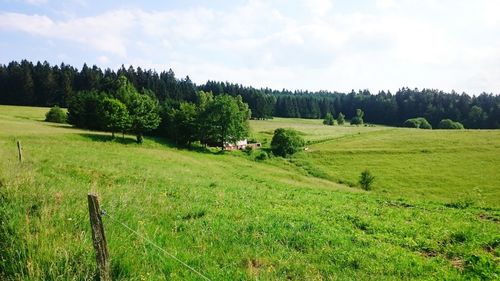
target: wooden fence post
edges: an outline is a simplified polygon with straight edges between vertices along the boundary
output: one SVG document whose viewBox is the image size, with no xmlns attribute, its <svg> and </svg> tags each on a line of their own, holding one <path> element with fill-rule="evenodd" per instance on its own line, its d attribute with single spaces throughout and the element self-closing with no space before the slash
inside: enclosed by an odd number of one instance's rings
<svg viewBox="0 0 500 281">
<path fill-rule="evenodd" d="M 23 163 L 21 162 L 23 162 L 22 149 L 22 145 L 20 141 L 18 139 L 17 144 L 18 150 L 18 154 L 19 162 Z"/>
<path fill-rule="evenodd" d="M 99 203 L 97 195 L 88 193 L 88 203 L 90 220 L 92 231 L 92 235 L 94 248 L 96 253 L 96 259 L 99 270 L 99 277 L 101 281 L 111 281 L 110 272 L 109 255 L 105 236 L 104 229 L 102 222 L 101 213 Z"/>
</svg>

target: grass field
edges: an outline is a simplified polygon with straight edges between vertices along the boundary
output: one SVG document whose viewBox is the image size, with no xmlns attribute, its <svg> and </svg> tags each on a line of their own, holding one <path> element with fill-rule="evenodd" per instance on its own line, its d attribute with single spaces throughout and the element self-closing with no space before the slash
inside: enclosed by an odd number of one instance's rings
<svg viewBox="0 0 500 281">
<path fill-rule="evenodd" d="M 98 192 L 102 206 L 117 221 L 123 222 L 214 280 L 489 280 L 499 279 L 500 240 L 500 131 L 431 131 L 382 127 L 330 127 L 321 125 L 321 120 L 279 119 L 251 122 L 254 138 L 268 145 L 276 127 L 297 128 L 310 143 L 307 150 L 289 159 L 273 158 L 260 162 L 241 152 L 221 153 L 192 151 L 171 147 L 159 139 L 147 138 L 143 146 L 135 144 L 131 135 L 124 140 L 110 141 L 108 134 L 75 129 L 68 126 L 42 122 L 46 108 L 0 107 L 0 280 L 93 280 L 96 268 L 89 223 L 86 196 L 88 192 Z M 201 280 L 199 277 L 129 232 L 109 217 L 104 217 L 114 280 Z M 374 191 L 363 191 L 355 185 L 360 172 L 367 167 L 376 177 Z M 25 162 L 18 164 L 16 145 L 18 139 L 23 142 Z"/>
</svg>

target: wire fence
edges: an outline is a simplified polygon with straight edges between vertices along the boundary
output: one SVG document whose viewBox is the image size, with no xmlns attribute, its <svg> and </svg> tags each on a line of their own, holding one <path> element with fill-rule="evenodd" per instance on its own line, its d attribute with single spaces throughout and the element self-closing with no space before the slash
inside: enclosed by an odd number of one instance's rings
<svg viewBox="0 0 500 281">
<path fill-rule="evenodd" d="M 205 280 L 211 281 L 212 280 L 199 271 L 189 265 L 185 262 L 181 260 L 174 255 L 170 253 L 163 248 L 158 245 L 153 241 L 144 235 L 138 232 L 130 227 L 126 224 L 122 222 L 115 218 L 111 215 L 105 210 L 101 208 L 101 215 L 102 215 L 108 218 L 112 221 L 116 223 L 135 235 L 154 247 L 165 255 L 171 258 L 179 263 L 194 273 L 201 277 Z"/>
</svg>

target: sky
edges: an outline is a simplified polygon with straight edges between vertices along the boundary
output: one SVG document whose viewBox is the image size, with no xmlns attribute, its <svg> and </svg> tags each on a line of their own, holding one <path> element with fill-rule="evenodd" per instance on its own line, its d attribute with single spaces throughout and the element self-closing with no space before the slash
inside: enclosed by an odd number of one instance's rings
<svg viewBox="0 0 500 281">
<path fill-rule="evenodd" d="M 357 1 L 323 0 L 300 0 L 168 1 L 12 0 L 0 0 L 0 64 L 6 64 L 13 60 L 47 61 L 52 64 L 67 63 L 79 68 L 85 63 L 105 68 L 118 69 L 122 64 L 154 69 L 159 72 L 172 68 L 178 78 L 188 76 L 198 85 L 210 80 L 236 82 L 247 86 L 309 90 L 347 91 L 365 89 L 375 93 L 380 90 L 396 91 L 400 87 L 437 89 L 477 95 L 483 92 L 500 94 L 500 0 L 361 0 Z"/>
</svg>

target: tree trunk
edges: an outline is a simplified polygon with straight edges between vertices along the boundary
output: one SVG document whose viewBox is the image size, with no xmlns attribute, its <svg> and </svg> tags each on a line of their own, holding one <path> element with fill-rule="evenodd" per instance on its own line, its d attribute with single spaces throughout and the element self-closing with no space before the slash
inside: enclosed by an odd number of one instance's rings
<svg viewBox="0 0 500 281">
<path fill-rule="evenodd" d="M 115 137 L 115 133 L 116 132 L 112 131 L 112 136 L 113 140 Z"/>
</svg>

